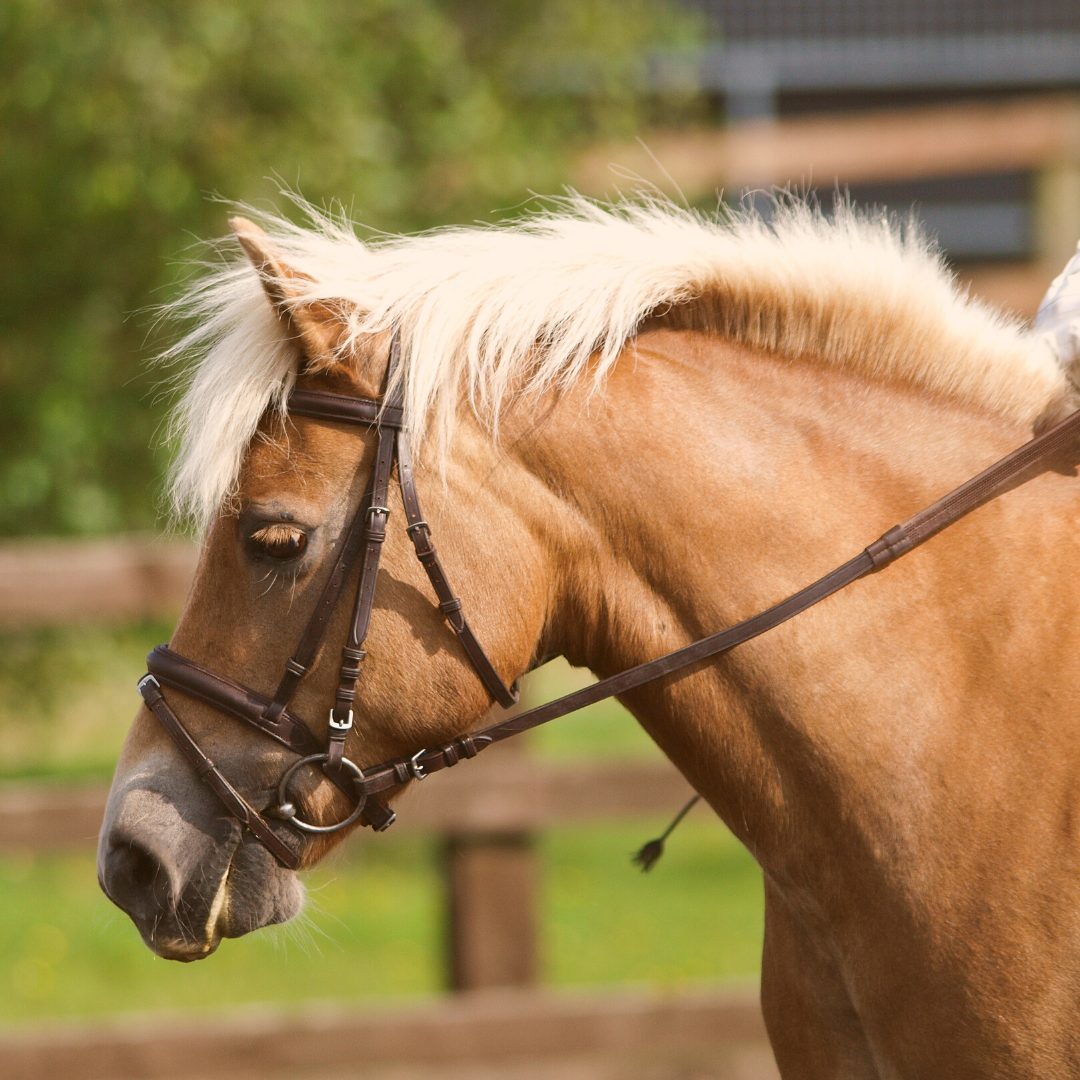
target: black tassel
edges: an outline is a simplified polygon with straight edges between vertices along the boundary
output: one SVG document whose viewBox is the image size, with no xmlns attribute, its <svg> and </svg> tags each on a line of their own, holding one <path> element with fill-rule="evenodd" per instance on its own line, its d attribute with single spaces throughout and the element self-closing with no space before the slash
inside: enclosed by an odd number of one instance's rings
<svg viewBox="0 0 1080 1080">
<path fill-rule="evenodd" d="M 649 872 L 664 852 L 664 845 L 666 840 L 686 815 L 699 800 L 701 795 L 695 794 L 679 812 L 661 836 L 646 843 L 633 857 L 633 862 L 641 868 L 643 872 Z"/>
<path fill-rule="evenodd" d="M 633 857 L 633 862 L 639 866 L 644 873 L 651 870 L 653 866 L 663 853 L 664 849 L 664 841 L 658 838 L 647 842 Z"/>
</svg>

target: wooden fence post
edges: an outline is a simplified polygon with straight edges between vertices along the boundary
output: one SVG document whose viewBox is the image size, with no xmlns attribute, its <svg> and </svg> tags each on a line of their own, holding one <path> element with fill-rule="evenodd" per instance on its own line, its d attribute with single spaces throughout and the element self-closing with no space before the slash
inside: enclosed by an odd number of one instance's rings
<svg viewBox="0 0 1080 1080">
<path fill-rule="evenodd" d="M 452 827 L 443 836 L 442 857 L 446 906 L 448 984 L 453 991 L 532 985 L 537 977 L 538 904 L 539 871 L 533 834 L 520 826 L 492 825 L 461 829 Z M 486 751 L 487 767 L 521 768 L 528 752 L 523 742 L 511 740 Z"/>
<path fill-rule="evenodd" d="M 454 990 L 471 990 L 495 987 L 532 985 L 537 973 L 537 890 L 539 877 L 533 837 L 526 832 L 452 835 L 445 838 L 443 854 L 447 890 L 449 985 Z"/>
</svg>

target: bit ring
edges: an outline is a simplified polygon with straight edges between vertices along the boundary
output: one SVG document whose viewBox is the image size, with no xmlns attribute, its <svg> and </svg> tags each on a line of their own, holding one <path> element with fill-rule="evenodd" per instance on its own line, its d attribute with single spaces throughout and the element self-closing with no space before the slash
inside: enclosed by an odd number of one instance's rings
<svg viewBox="0 0 1080 1080">
<path fill-rule="evenodd" d="M 323 834 L 336 832 L 354 823 L 361 816 L 367 801 L 367 795 L 361 796 L 355 808 L 347 818 L 335 824 L 323 826 L 305 822 L 297 816 L 296 807 L 288 798 L 288 787 L 295 773 L 304 765 L 324 762 L 329 759 L 329 754 L 321 753 L 306 756 L 294 763 L 283 775 L 278 786 L 278 807 L 272 813 L 304 832 Z M 342 758 L 342 765 L 353 773 L 357 779 L 363 779 L 363 773 L 359 766 L 347 758 Z"/>
</svg>

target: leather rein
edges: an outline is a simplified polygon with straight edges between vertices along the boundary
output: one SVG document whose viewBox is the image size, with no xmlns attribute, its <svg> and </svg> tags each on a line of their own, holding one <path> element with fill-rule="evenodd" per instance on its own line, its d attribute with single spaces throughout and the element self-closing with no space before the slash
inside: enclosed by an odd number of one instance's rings
<svg viewBox="0 0 1080 1080">
<path fill-rule="evenodd" d="M 161 644 L 147 656 L 148 673 L 137 685 L 144 701 L 197 772 L 231 813 L 288 869 L 298 869 L 302 856 L 244 799 L 192 737 L 161 694 L 162 683 L 250 725 L 299 756 L 278 781 L 278 806 L 264 812 L 304 833 L 330 833 L 361 820 L 381 832 L 396 820 L 394 812 L 373 796 L 454 765 L 493 744 L 604 699 L 618 695 L 722 653 L 777 626 L 862 577 L 883 568 L 1010 487 L 1034 478 L 1034 466 L 1070 447 L 1080 436 L 1080 410 L 1025 444 L 906 521 L 890 529 L 857 556 L 781 602 L 725 630 L 545 704 L 417 754 L 362 768 L 344 756 L 371 615 L 379 560 L 389 514 L 387 495 L 395 462 L 407 522 L 406 531 L 435 591 L 439 607 L 492 698 L 505 708 L 517 702 L 517 689 L 504 683 L 469 626 L 441 564 L 419 504 L 408 438 L 403 426 L 400 390 L 381 401 L 295 389 L 287 402 L 291 414 L 378 430 L 372 479 L 339 548 L 331 574 L 272 698 L 214 673 Z M 349 635 L 344 646 L 326 745 L 321 743 L 308 726 L 288 711 L 289 702 L 316 658 L 344 585 L 359 562 L 360 572 Z M 326 777 L 357 803 L 344 820 L 324 827 L 301 820 L 288 794 L 294 775 L 305 765 L 319 765 Z M 400 361 L 399 340 L 394 334 L 386 376 L 389 382 Z"/>
</svg>

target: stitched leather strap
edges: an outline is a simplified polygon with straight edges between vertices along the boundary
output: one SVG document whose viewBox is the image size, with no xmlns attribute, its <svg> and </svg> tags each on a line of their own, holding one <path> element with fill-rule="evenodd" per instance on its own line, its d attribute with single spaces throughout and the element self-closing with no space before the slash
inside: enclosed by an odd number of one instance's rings
<svg viewBox="0 0 1080 1080">
<path fill-rule="evenodd" d="M 380 425 L 380 436 L 372 480 L 346 532 L 332 570 L 293 655 L 286 663 L 283 675 L 267 712 L 271 720 L 284 711 L 319 652 L 338 600 L 362 547 L 367 539 L 365 562 L 370 558 L 369 509 L 372 505 L 385 505 L 385 494 L 373 500 L 372 491 L 378 476 L 378 465 L 386 451 L 384 443 L 392 445 L 393 437 L 383 438 L 387 429 L 394 430 L 400 427 L 402 410 L 399 402 L 388 402 L 384 410 L 380 402 L 330 393 L 294 390 L 289 398 L 288 407 L 291 413 L 319 419 L 368 426 Z M 395 333 L 391 346 L 386 375 L 387 380 L 399 361 L 399 342 Z M 340 747 L 330 748 L 334 758 L 334 772 L 340 765 Z"/>
<path fill-rule="evenodd" d="M 367 510 L 370 505 L 370 496 L 364 496 L 350 524 L 334 565 L 293 656 L 286 663 L 286 668 L 272 701 L 267 704 L 268 717 L 273 719 L 286 709 L 301 681 L 314 662 L 323 641 L 338 599 L 355 562 L 367 531 Z"/>
<path fill-rule="evenodd" d="M 410 758 L 404 758 L 364 769 L 364 779 L 356 784 L 358 790 L 370 795 L 397 786 L 418 774 L 426 775 L 454 765 L 494 743 L 531 729 L 607 698 L 619 695 L 700 661 L 711 658 L 769 630 L 875 569 L 871 556 L 865 551 L 844 565 L 773 607 L 727 629 L 676 651 L 618 674 L 548 703 Z"/>
<path fill-rule="evenodd" d="M 289 847 L 282 838 L 275 833 L 267 821 L 234 788 L 209 757 L 201 749 L 163 698 L 157 681 L 152 674 L 141 679 L 138 688 L 145 702 L 199 776 L 216 794 L 228 812 L 240 821 L 267 849 L 287 869 L 297 870 L 300 864 L 300 856 Z"/>
<path fill-rule="evenodd" d="M 1080 412 L 1077 412 L 1004 457 L 883 536 L 867 549 L 875 560 L 875 568 L 879 568 L 922 543 L 980 506 L 1012 488 L 1034 478 L 1043 468 L 1032 471 L 1037 466 L 1071 448 L 1080 434 Z"/>
<path fill-rule="evenodd" d="M 275 720 L 267 717 L 268 699 L 252 690 L 204 668 L 175 652 L 167 645 L 159 645 L 147 657 L 147 670 L 160 681 L 255 727 L 298 755 L 305 756 L 321 752 L 322 745 L 308 727 L 287 712 L 282 712 Z"/>
<path fill-rule="evenodd" d="M 147 669 L 160 682 L 208 704 L 256 728 L 300 756 L 305 757 L 323 752 L 324 748 L 308 727 L 286 712 L 276 721 L 268 721 L 266 715 L 269 700 L 256 692 L 206 669 L 170 649 L 168 645 L 159 645 L 147 657 Z M 382 803 L 369 798 L 363 811 L 363 820 L 377 832 L 384 831 L 395 820 L 395 814 Z M 346 771 L 329 772 L 324 765 L 323 770 L 331 781 L 349 798 L 356 800 L 362 796 L 355 788 L 355 778 Z"/>
<path fill-rule="evenodd" d="M 432 539 L 430 527 L 423 518 L 419 503 L 408 437 L 402 429 L 397 436 L 397 450 L 399 478 L 404 508 L 408 524 L 407 531 L 413 543 L 416 554 L 426 572 L 438 599 L 438 605 L 450 626 L 458 637 L 475 670 L 491 696 L 505 709 L 518 702 L 517 689 L 508 688 L 494 667 L 466 620 L 460 599 L 455 595 L 440 561 Z"/>
<path fill-rule="evenodd" d="M 353 705 L 362 663 L 366 656 L 363 646 L 369 630 L 379 566 L 390 511 L 387 505 L 390 479 L 395 453 L 394 431 L 388 427 L 380 427 L 365 513 L 364 543 L 360 561 L 360 571 L 349 636 L 343 648 L 334 705 L 331 711 L 328 738 L 326 770 L 331 775 L 341 773 L 345 742 L 353 725 Z M 394 334 L 386 375 L 387 381 L 391 379 L 399 361 L 399 339 Z M 387 407 L 400 411 L 400 405 L 396 394 Z"/>
<path fill-rule="evenodd" d="M 386 505 L 390 474 L 396 456 L 410 539 L 437 595 L 440 608 L 490 695 L 505 708 L 519 700 L 516 689 L 507 688 L 464 616 L 460 599 L 454 594 L 431 539 L 429 526 L 422 519 L 408 439 L 400 427 L 403 410 L 399 383 L 386 403 L 315 391 L 295 390 L 289 398 L 289 412 L 322 420 L 379 427 L 379 438 L 370 487 L 354 518 L 331 573 L 294 654 L 288 662 L 267 714 L 269 719 L 276 719 L 285 709 L 317 655 L 344 584 L 359 557 L 361 568 L 350 637 L 345 647 L 331 725 L 327 771 L 335 773 L 339 768 L 361 665 L 366 655 L 362 647 L 368 633 L 381 550 L 388 515 L 377 511 Z M 385 380 L 389 385 L 400 362 L 400 340 L 396 333 L 392 339 Z M 397 431 L 396 447 L 392 432 Z"/>
</svg>

